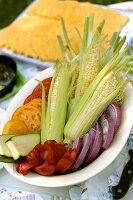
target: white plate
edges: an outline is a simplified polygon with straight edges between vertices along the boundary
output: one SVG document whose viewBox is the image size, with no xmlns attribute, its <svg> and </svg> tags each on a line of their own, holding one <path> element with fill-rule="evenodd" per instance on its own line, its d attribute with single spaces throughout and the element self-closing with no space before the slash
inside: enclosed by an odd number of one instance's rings
<svg viewBox="0 0 133 200">
<path fill-rule="evenodd" d="M 55 176 L 47 177 L 38 175 L 38 174 L 31 172 L 28 175 L 24 176 L 16 172 L 16 165 L 14 164 L 4 164 L 4 166 L 9 173 L 18 179 L 26 183 L 27 183 L 38 186 L 53 187 L 58 187 L 71 185 L 79 183 L 84 181 L 97 174 L 103 170 L 109 165 L 110 165 L 120 152 L 121 151 L 129 136 L 132 125 L 133 119 L 132 121 L 133 105 L 133 94 L 132 87 L 129 83 L 128 85 L 125 94 L 125 100 L 123 106 L 123 111 L 122 122 L 118 132 L 116 135 L 114 140 L 110 148 L 103 153 L 91 164 L 83 169 L 73 173 L 67 175 Z M 22 104 L 24 100 L 38 83 L 34 80 L 35 78 L 33 78 L 28 82 L 26 83 L 24 87 L 20 90 L 14 98 L 9 107 L 6 113 L 5 120 L 3 124 L 4 127 L 4 125 L 11 117 L 14 111 Z M 53 70 L 53 68 L 49 68 L 40 73 L 36 76 L 36 78 L 41 80 L 47 77 L 52 76 Z"/>
<path fill-rule="evenodd" d="M 117 9 L 121 9 L 126 10 L 133 11 L 133 1 L 127 1 L 129 2 L 124 2 L 113 4 L 108 5 L 112 8 Z"/>
<path fill-rule="evenodd" d="M 0 109 L 0 135 L 1 133 L 1 125 L 4 118 L 5 112 L 5 110 L 1 108 Z M 3 167 L 3 163 L 0 162 L 0 169 L 4 168 Z"/>
</svg>

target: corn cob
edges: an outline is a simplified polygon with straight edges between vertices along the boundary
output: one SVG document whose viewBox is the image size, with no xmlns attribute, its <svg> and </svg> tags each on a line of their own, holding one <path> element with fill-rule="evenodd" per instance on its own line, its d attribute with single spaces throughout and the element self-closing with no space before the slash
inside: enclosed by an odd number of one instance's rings
<svg viewBox="0 0 133 200">
<path fill-rule="evenodd" d="M 87 18 L 86 23 L 84 29 L 84 35 L 82 47 L 81 51 L 80 62 L 80 69 L 78 83 L 79 83 L 76 88 L 75 96 L 77 100 L 78 101 L 82 95 L 83 95 L 89 85 L 101 69 L 100 63 L 100 59 L 101 45 L 103 41 L 102 29 L 104 25 L 104 21 L 101 21 L 93 37 L 92 36 L 93 19 L 94 17 L 95 16 L 91 15 Z"/>
<path fill-rule="evenodd" d="M 66 120 L 67 105 L 68 99 L 68 93 L 70 77 L 69 75 L 68 64 L 66 63 L 57 63 L 55 67 L 55 71 L 54 74 L 50 88 L 50 90 L 48 98 L 48 104 L 46 116 L 46 137 L 47 141 L 49 139 L 55 140 L 58 142 L 62 142 L 63 140 L 63 132 Z"/>
<path fill-rule="evenodd" d="M 126 57 L 126 54 L 128 50 L 128 46 L 122 51 L 120 51 L 124 43 L 125 43 L 126 37 L 120 38 L 119 33 L 114 33 L 110 42 L 104 52 L 102 44 L 106 37 L 102 33 L 102 29 L 104 25 L 104 21 L 101 21 L 93 37 L 92 36 L 93 19 L 94 17 L 92 13 L 86 20 L 84 28 L 84 33 L 83 40 L 77 28 L 76 30 L 80 40 L 80 54 L 76 56 L 72 61 L 69 59 L 71 75 L 71 81 L 69 94 L 68 109 L 68 120 L 65 126 L 64 133 L 66 143 L 70 143 L 78 137 L 82 137 L 95 123 L 99 117 L 109 104 L 116 98 L 121 95 L 123 89 L 127 81 L 126 76 L 121 74 L 121 70 L 128 71 L 129 66 L 131 67 L 130 58 Z M 62 49 L 67 60 L 66 52 L 66 48 L 62 41 Z M 70 43 L 68 43 L 69 49 L 73 57 L 74 55 L 71 49 Z M 67 37 L 66 42 L 69 42 Z M 65 29 L 65 35 L 67 34 Z"/>
<path fill-rule="evenodd" d="M 94 116 L 96 116 L 95 119 L 97 120 L 97 115 L 94 114 L 99 110 L 100 103 L 94 106 L 92 103 L 90 104 L 92 98 L 94 102 L 94 96 L 96 98 L 96 94 L 99 96 L 100 96 L 100 92 L 98 93 L 99 92 L 96 93 L 95 92 L 98 87 L 98 86 L 106 76 L 107 75 L 112 71 L 112 73 L 116 72 L 119 74 L 121 69 L 125 67 L 126 66 L 120 65 L 120 64 L 128 49 L 128 47 L 126 47 L 122 52 L 113 56 L 113 57 L 104 67 L 98 74 L 87 89 L 86 92 L 76 105 L 72 114 L 68 120 L 68 121 L 65 127 L 64 132 L 65 138 L 65 142 L 70 142 L 74 140 L 77 136 L 79 137 L 85 134 L 86 128 L 84 131 L 84 127 L 90 128 L 88 127 L 90 126 L 92 126 L 91 119 L 94 119 L 93 115 Z M 119 88 L 119 86 L 121 82 L 123 83 L 124 81 L 125 80 L 122 81 L 117 83 L 118 82 L 114 81 L 116 85 L 115 85 L 114 96 L 111 96 L 114 98 L 110 100 L 110 102 L 116 97 L 115 95 L 118 94 Z M 87 105 L 90 106 L 91 106 L 92 111 L 95 111 L 95 112 L 88 112 Z M 84 114 L 85 118 L 84 119 L 86 126 L 83 125 L 82 116 L 83 112 Z M 108 104 L 105 102 L 105 106 L 103 108 L 105 109 Z M 105 93 L 104 87 L 103 89 L 101 86 L 101 91 L 104 90 Z M 89 123 L 88 117 L 89 115 L 90 121 Z M 108 96 L 105 98 L 105 100 L 108 99 Z M 112 89 L 112 95 L 113 93 L 113 87 Z M 103 110 L 102 109 L 100 113 L 102 113 Z M 104 102 L 104 101 L 101 101 L 101 103 Z M 85 111 L 87 112 L 84 113 L 84 110 Z M 123 63 L 123 64 L 127 65 L 124 63 Z M 96 103 L 97 102 L 96 100 L 95 98 Z M 81 122 L 82 120 L 82 124 Z"/>
<path fill-rule="evenodd" d="M 65 139 L 65 143 L 70 143 L 76 139 L 77 137 L 81 137 L 93 126 L 100 116 L 111 102 L 116 98 L 123 87 L 125 86 L 126 80 L 120 73 L 116 73 L 113 71 L 110 72 L 110 73 L 105 76 L 103 80 L 102 80 L 92 96 L 92 98 L 84 105 L 80 111 L 79 115 L 75 118 L 73 118 L 75 113 L 73 112 L 65 127 L 64 131 Z"/>
</svg>

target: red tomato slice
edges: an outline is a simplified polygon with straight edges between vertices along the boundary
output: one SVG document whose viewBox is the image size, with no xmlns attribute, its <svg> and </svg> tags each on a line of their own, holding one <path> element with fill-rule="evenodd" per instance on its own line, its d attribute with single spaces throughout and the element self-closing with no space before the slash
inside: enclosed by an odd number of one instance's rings
<svg viewBox="0 0 133 200">
<path fill-rule="evenodd" d="M 70 168 L 75 161 L 77 156 L 77 151 L 76 149 L 68 148 L 66 152 L 58 162 L 56 165 L 56 173 L 63 174 Z"/>
<path fill-rule="evenodd" d="M 49 163 L 54 164 L 52 163 L 57 163 L 62 156 L 63 156 L 66 151 L 66 149 L 64 145 L 64 144 L 55 143 L 54 141 L 48 141 L 44 143 L 42 147 L 39 154 L 42 159 L 49 162 Z"/>
<path fill-rule="evenodd" d="M 33 95 L 31 94 L 25 99 L 24 104 L 30 103 L 29 102 L 33 99 Z"/>
<path fill-rule="evenodd" d="M 20 163 L 19 164 L 16 168 L 17 172 L 23 174 L 24 175 L 28 174 L 29 169 L 30 169 L 35 166 L 34 164 L 30 163 L 26 162 L 28 161 L 24 161 Z"/>
<path fill-rule="evenodd" d="M 44 86 L 45 86 L 45 90 L 46 100 L 47 102 L 49 90 L 52 78 L 53 77 L 48 77 L 50 78 L 47 78 L 42 81 Z M 33 98 L 42 98 L 42 89 L 40 84 L 38 84 L 35 88 L 32 93 Z"/>
<path fill-rule="evenodd" d="M 47 140 L 47 142 L 46 140 L 44 144 L 48 144 L 55 143 L 57 142 L 54 140 Z"/>
<path fill-rule="evenodd" d="M 55 168 L 56 170 L 55 165 L 56 164 L 50 164 L 47 160 L 43 165 L 39 166 L 33 168 L 35 172 L 36 171 L 38 174 L 42 175 L 47 176 L 53 175 L 55 172 Z"/>
<path fill-rule="evenodd" d="M 33 151 L 32 149 L 26 157 L 26 160 L 27 162 L 35 165 L 36 167 L 36 165 L 40 165 L 44 163 L 44 159 L 43 161 L 39 155 L 39 151 L 41 150 L 42 146 L 43 145 L 40 144 L 36 145 L 33 149 Z"/>
<path fill-rule="evenodd" d="M 34 89 L 30 95 L 25 99 L 24 104 L 30 103 L 29 102 L 33 99 L 38 98 L 42 98 L 42 89 L 39 83 Z M 52 77 L 48 77 L 50 78 L 47 78 L 42 81 L 45 87 L 46 96 L 46 100 L 47 102 L 49 90 L 52 79 Z"/>
</svg>

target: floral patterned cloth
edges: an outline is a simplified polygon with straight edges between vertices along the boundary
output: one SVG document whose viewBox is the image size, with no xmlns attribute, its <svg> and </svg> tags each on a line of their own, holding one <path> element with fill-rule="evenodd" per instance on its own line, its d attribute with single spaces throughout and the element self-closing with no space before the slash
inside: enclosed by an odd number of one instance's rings
<svg viewBox="0 0 133 200">
<path fill-rule="evenodd" d="M 40 194 L 33 192 L 24 191 L 19 188 L 15 188 L 6 186 L 0 186 L 0 200 L 69 200 L 71 199 L 55 196 L 57 195 L 44 194 Z"/>
</svg>

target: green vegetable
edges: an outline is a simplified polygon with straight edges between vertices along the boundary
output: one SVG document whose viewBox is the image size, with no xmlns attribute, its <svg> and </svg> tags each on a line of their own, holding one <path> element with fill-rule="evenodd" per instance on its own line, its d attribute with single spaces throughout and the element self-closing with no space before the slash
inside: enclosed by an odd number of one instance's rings
<svg viewBox="0 0 133 200">
<path fill-rule="evenodd" d="M 14 136 L 9 139 L 6 143 L 6 145 L 7 145 L 14 160 L 16 160 L 21 156 L 26 156 L 35 146 L 36 145 L 40 143 L 40 133 L 32 133 L 34 134 L 29 134 Z"/>
<path fill-rule="evenodd" d="M 12 158 L 4 156 L 0 156 L 0 162 L 9 163 L 17 163 L 17 160 L 15 160 Z"/>
<path fill-rule="evenodd" d="M 65 143 L 70 143 L 78 137 L 82 137 L 92 127 L 109 104 L 116 98 L 121 95 L 127 82 L 126 74 L 131 67 L 130 63 L 133 57 L 127 56 L 128 47 L 127 45 L 123 51 L 121 50 L 125 42 L 126 37 L 120 38 L 119 33 L 114 33 L 108 45 L 104 50 L 103 46 L 103 42 L 105 41 L 106 36 L 103 36 L 102 29 L 104 25 L 104 21 L 101 21 L 93 37 L 92 36 L 93 15 L 90 15 L 86 20 L 83 39 L 82 39 L 78 29 L 76 29 L 79 36 L 80 42 L 80 54 L 75 57 L 70 63 L 71 79 L 70 90 L 69 88 L 70 94 L 68 104 L 67 122 L 64 129 Z M 126 73 L 121 74 L 123 69 Z M 65 52 L 65 46 L 63 46 L 64 50 Z"/>
<path fill-rule="evenodd" d="M 0 135 L 0 155 L 3 155 L 8 157 L 12 157 L 12 156 L 9 149 L 8 148 L 6 144 L 7 141 L 12 137 L 14 136 L 12 135 Z"/>
<path fill-rule="evenodd" d="M 58 63 L 57 61 L 55 68 L 54 74 L 52 80 L 52 82 L 50 88 L 48 99 L 48 103 L 46 117 L 46 129 L 45 133 L 46 133 L 45 137 L 48 141 L 50 139 L 55 140 L 58 142 L 63 142 L 63 133 L 66 120 L 67 108 L 68 97 L 69 89 L 70 77 L 69 68 L 69 64 L 67 63 Z"/>
</svg>

